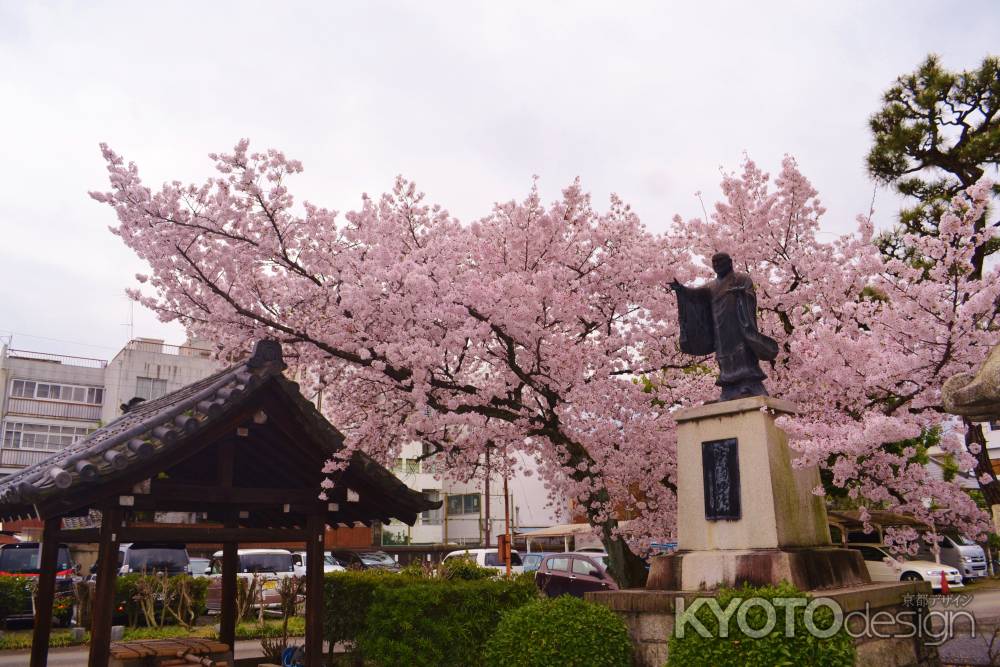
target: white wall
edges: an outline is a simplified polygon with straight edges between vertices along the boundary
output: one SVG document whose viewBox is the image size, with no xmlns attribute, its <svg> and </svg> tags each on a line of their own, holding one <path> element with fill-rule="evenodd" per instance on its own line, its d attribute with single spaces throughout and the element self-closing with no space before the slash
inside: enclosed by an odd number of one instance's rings
<svg viewBox="0 0 1000 667">
<path fill-rule="evenodd" d="M 1000 420 L 990 423 L 982 423 L 981 426 L 986 439 L 988 451 L 992 460 L 1000 460 Z"/>
<path fill-rule="evenodd" d="M 164 345 L 162 341 L 149 340 L 144 342 L 134 341 L 124 348 L 109 362 L 105 376 L 106 389 L 102 417 L 104 423 L 110 422 L 121 414 L 120 405 L 127 402 L 137 395 L 137 381 L 140 377 L 165 380 L 166 392 L 171 392 L 202 379 L 222 368 L 226 365 L 216 360 L 192 354 L 190 349 Z"/>
</svg>

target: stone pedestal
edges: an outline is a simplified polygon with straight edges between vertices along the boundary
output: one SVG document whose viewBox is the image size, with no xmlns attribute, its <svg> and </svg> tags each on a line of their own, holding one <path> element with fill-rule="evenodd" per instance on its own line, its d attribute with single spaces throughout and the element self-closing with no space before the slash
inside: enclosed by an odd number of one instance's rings
<svg viewBox="0 0 1000 667">
<path fill-rule="evenodd" d="M 848 586 L 871 583 L 859 552 L 832 547 L 823 499 L 811 492 L 821 483 L 816 468 L 793 468 L 786 435 L 775 425 L 776 416 L 797 412 L 789 401 L 767 397 L 752 397 L 691 408 L 678 413 L 678 552 L 654 558 L 646 588 L 662 590 L 710 590 L 749 583 L 753 585 L 773 584 L 786 580 L 803 590 Z"/>
</svg>

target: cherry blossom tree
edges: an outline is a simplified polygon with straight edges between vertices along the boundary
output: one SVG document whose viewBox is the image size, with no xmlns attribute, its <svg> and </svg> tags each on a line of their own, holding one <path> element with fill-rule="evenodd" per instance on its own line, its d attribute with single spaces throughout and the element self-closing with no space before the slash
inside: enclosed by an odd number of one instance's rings
<svg viewBox="0 0 1000 667">
<path fill-rule="evenodd" d="M 804 464 L 818 463 L 855 497 L 977 532 L 984 527 L 982 514 L 954 485 L 932 479 L 911 453 L 884 447 L 941 422 L 936 391 L 943 377 L 972 368 L 995 335 L 990 329 L 1000 280 L 962 281 L 968 296 L 958 299 L 949 268 L 917 284 L 909 266 L 884 261 L 872 241 L 871 223 L 861 219 L 858 233 L 825 244 L 816 239 L 822 209 L 811 186 L 788 158 L 774 183 L 751 162 L 723 181 L 724 196 L 710 220 L 676 220 L 668 235 L 652 235 L 617 196 L 599 213 L 577 181 L 547 206 L 533 187 L 524 200 L 501 203 L 479 221 L 463 225 L 402 178 L 381 198 L 363 197 L 359 208 L 343 215 L 308 202 L 296 207 L 286 182 L 303 167 L 275 150 L 253 154 L 244 140 L 230 154 L 212 155 L 219 175 L 198 186 L 169 182 L 155 192 L 142 184 L 137 169 L 104 146 L 112 190 L 91 195 L 116 209 L 120 225 L 111 230 L 151 266 L 151 274 L 136 277 L 150 288 L 129 293 L 167 320 L 180 320 L 194 336 L 216 341 L 220 356 L 243 354 L 254 340 L 267 336 L 282 341 L 294 373 L 309 391 L 323 391 L 325 413 L 349 435 L 348 443 L 388 462 L 405 442 L 420 439 L 446 460 L 446 473 L 461 478 L 476 474 L 486 451 L 500 469 L 514 466 L 514 450 L 536 455 L 551 489 L 586 514 L 612 554 L 612 571 L 622 584 L 635 584 L 644 568 L 627 545 L 640 552 L 650 539 L 673 538 L 676 511 L 674 409 L 715 397 L 713 362 L 678 353 L 676 305 L 667 283 L 706 276 L 704 257 L 729 249 L 757 281 L 764 330 L 780 341 L 782 352 L 770 372 L 772 392 L 800 403 L 802 415 L 784 421 Z M 962 252 L 961 240 L 981 199 L 975 192 L 961 202 L 928 253 L 947 266 Z M 975 464 L 960 442 L 949 436 L 946 443 L 967 469 Z M 632 515 L 625 541 L 617 517 Z"/>
</svg>

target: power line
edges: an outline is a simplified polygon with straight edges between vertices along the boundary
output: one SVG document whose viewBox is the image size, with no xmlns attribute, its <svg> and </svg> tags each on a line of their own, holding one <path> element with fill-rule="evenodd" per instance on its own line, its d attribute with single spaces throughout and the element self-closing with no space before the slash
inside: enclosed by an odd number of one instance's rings
<svg viewBox="0 0 1000 667">
<path fill-rule="evenodd" d="M 115 346 L 99 345 L 93 344 L 41 336 L 5 329 L 0 329 L 0 330 L 10 334 L 13 336 L 18 336 L 35 339 L 61 343 L 86 347 L 114 350 L 119 349 Z"/>
</svg>

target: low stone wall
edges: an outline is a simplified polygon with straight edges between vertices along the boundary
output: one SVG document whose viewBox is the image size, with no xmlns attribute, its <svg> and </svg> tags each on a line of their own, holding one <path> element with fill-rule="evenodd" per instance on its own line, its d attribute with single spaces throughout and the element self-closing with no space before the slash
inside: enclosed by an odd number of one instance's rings
<svg viewBox="0 0 1000 667">
<path fill-rule="evenodd" d="M 586 593 L 586 599 L 606 606 L 622 617 L 628 627 L 633 647 L 633 662 L 638 667 L 664 667 L 668 657 L 668 641 L 674 630 L 676 600 L 683 598 L 688 608 L 697 598 L 712 594 L 708 592 L 633 590 Z M 905 606 L 904 602 L 932 592 L 927 582 L 902 583 L 875 584 L 845 589 L 813 591 L 809 596 L 832 598 L 841 608 L 845 616 L 855 611 L 867 611 L 870 617 L 883 611 L 893 615 L 902 611 L 918 611 L 919 607 Z M 857 658 L 856 664 L 860 667 L 936 667 L 940 664 L 936 647 L 928 645 L 921 637 L 879 637 L 862 635 L 856 638 Z M 877 627 L 882 635 L 905 632 L 905 627 L 883 622 Z M 848 630 L 856 635 L 863 623 L 862 619 L 855 616 L 848 619 Z"/>
</svg>

